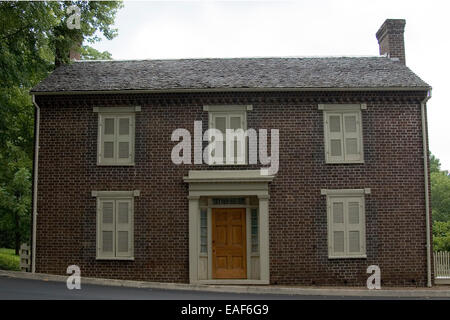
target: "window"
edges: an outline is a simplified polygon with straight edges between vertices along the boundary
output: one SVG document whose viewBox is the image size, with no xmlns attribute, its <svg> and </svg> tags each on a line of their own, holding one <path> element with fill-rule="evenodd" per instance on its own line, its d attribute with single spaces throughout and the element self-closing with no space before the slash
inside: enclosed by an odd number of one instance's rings
<svg viewBox="0 0 450 320">
<path fill-rule="evenodd" d="M 251 252 L 254 253 L 258 253 L 259 251 L 259 238 L 258 219 L 258 209 L 252 207 L 251 212 Z"/>
<path fill-rule="evenodd" d="M 230 142 L 232 150 L 233 157 L 227 161 L 227 150 L 226 131 L 227 129 L 234 130 L 241 129 L 245 132 L 247 128 L 247 111 L 252 110 L 252 106 L 243 105 L 235 105 L 237 106 L 229 105 L 230 106 L 204 106 L 204 111 L 209 111 L 209 129 L 217 129 L 223 134 L 222 147 L 222 151 L 223 161 L 216 161 L 212 160 L 211 164 L 246 164 L 247 160 L 247 138 L 245 138 L 241 141 L 236 137 Z M 212 136 L 209 141 L 213 141 Z M 214 151 L 211 155 L 215 156 Z"/>
<path fill-rule="evenodd" d="M 245 205 L 246 203 L 246 199 L 244 198 L 212 198 L 212 204 L 215 205 Z"/>
<path fill-rule="evenodd" d="M 364 193 L 370 193 L 370 189 L 352 189 L 350 190 L 322 190 L 322 194 L 327 195 L 327 210 L 328 232 L 328 238 L 329 258 L 366 258 L 365 219 L 365 204 Z"/>
<path fill-rule="evenodd" d="M 105 108 L 100 108 L 96 107 L 93 112 L 98 112 L 98 131 L 97 162 L 98 165 L 134 165 L 134 153 L 135 123 L 135 112 L 140 111 L 140 107 L 127 107 Z"/>
<path fill-rule="evenodd" d="M 140 195 L 138 191 L 125 192 L 115 191 L 94 191 L 92 195 L 97 197 L 97 259 L 115 259 L 132 260 L 134 255 L 134 195 Z"/>
<path fill-rule="evenodd" d="M 200 253 L 207 253 L 207 234 L 208 230 L 207 223 L 207 210 L 206 208 L 202 208 L 200 212 Z"/>
<path fill-rule="evenodd" d="M 337 105 L 319 105 L 319 109 L 323 110 L 324 118 L 325 155 L 326 163 L 364 163 L 362 132 L 362 125 L 361 110 L 366 108 L 366 104 L 348 105 L 335 104 Z"/>
</svg>

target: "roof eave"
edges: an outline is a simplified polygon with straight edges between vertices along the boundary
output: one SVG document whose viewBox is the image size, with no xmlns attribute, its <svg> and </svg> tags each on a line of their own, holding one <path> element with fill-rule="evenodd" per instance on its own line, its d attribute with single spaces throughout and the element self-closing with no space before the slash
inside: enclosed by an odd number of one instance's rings
<svg viewBox="0 0 450 320">
<path fill-rule="evenodd" d="M 261 92 L 265 91 L 278 92 L 292 92 L 299 91 L 297 92 L 326 91 L 428 91 L 432 89 L 430 86 L 422 86 L 420 87 L 327 87 L 319 88 L 321 87 L 293 88 L 210 88 L 188 89 L 152 89 L 154 90 L 142 89 L 116 90 L 97 90 L 63 91 L 30 91 L 30 95 L 75 95 L 98 94 L 135 94 L 158 93 L 188 93 L 211 92 Z"/>
</svg>

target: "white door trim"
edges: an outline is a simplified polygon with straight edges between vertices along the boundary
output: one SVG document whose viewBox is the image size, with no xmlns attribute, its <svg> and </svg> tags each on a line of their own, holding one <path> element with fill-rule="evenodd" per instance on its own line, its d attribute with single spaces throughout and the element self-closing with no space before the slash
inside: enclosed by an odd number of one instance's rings
<svg viewBox="0 0 450 320">
<path fill-rule="evenodd" d="M 268 184 L 275 177 L 271 176 L 260 175 L 259 170 L 211 170 L 203 171 L 191 170 L 188 177 L 184 177 L 184 181 L 189 183 L 189 270 L 190 283 L 195 284 L 208 283 L 221 284 L 230 284 L 230 280 L 234 284 L 270 284 L 269 261 L 269 188 Z M 207 197 L 210 196 L 257 196 L 259 200 L 259 239 L 260 261 L 260 279 L 224 280 L 200 280 L 198 271 L 199 251 L 199 237 L 198 230 L 200 211 L 199 197 Z M 211 273 L 210 262 L 208 264 L 208 277 Z"/>
</svg>

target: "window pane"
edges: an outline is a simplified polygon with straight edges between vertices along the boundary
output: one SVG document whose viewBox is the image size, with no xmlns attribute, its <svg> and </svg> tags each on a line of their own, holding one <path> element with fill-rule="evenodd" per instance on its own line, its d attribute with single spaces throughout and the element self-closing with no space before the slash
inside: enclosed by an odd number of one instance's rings
<svg viewBox="0 0 450 320">
<path fill-rule="evenodd" d="M 102 237 L 103 241 L 102 242 L 102 246 L 103 252 L 112 252 L 113 250 L 113 232 L 111 231 L 103 231 L 102 233 Z"/>
<path fill-rule="evenodd" d="M 334 252 L 337 253 L 343 253 L 344 251 L 344 231 L 334 231 Z"/>
<path fill-rule="evenodd" d="M 245 198 L 213 198 L 212 201 L 214 205 L 232 205 L 236 204 L 243 205 L 245 204 Z"/>
<path fill-rule="evenodd" d="M 119 202 L 118 209 L 118 223 L 125 224 L 129 223 L 128 222 L 128 210 L 129 210 L 127 202 Z"/>
<path fill-rule="evenodd" d="M 104 158 L 113 158 L 114 156 L 114 143 L 112 142 L 104 142 Z"/>
<path fill-rule="evenodd" d="M 258 212 L 256 208 L 252 209 L 251 210 L 251 252 L 255 253 L 259 251 L 259 231 L 258 225 L 259 227 L 258 220 Z"/>
<path fill-rule="evenodd" d="M 241 121 L 241 117 L 232 117 L 234 116 L 230 117 L 230 129 L 238 129 L 242 128 Z"/>
<path fill-rule="evenodd" d="M 257 197 L 253 196 L 251 196 L 250 199 L 250 205 L 258 205 L 259 203 L 259 199 Z"/>
<path fill-rule="evenodd" d="M 217 141 L 223 141 L 222 148 L 222 155 L 224 159 L 226 156 L 226 136 L 225 138 L 226 132 L 226 117 L 216 117 L 215 120 L 215 129 L 220 130 L 223 136 L 222 135 L 222 140 L 218 139 Z M 220 148 L 220 142 L 218 142 L 216 146 L 218 148 Z M 214 151 L 213 156 L 217 156 L 216 155 Z"/>
<path fill-rule="evenodd" d="M 112 224 L 113 222 L 113 203 L 111 202 L 104 202 L 103 205 L 103 215 L 102 222 L 105 224 Z"/>
<path fill-rule="evenodd" d="M 349 224 L 359 224 L 359 203 L 357 202 L 351 202 L 348 204 L 348 208 L 349 212 L 348 211 L 349 217 Z"/>
<path fill-rule="evenodd" d="M 107 135 L 113 135 L 114 133 L 114 118 L 105 118 L 105 123 L 104 134 Z"/>
<path fill-rule="evenodd" d="M 215 129 L 219 130 L 221 131 L 224 136 L 226 132 L 226 118 L 224 117 L 216 117 L 215 120 Z"/>
<path fill-rule="evenodd" d="M 355 138 L 348 138 L 350 139 L 346 139 L 346 150 L 347 154 L 351 155 L 358 154 L 358 150 L 357 139 Z"/>
<path fill-rule="evenodd" d="M 129 156 L 129 143 L 127 142 L 119 142 L 119 158 L 128 158 Z"/>
<path fill-rule="evenodd" d="M 336 140 L 332 139 L 331 142 L 331 155 L 334 156 L 340 156 L 342 155 L 341 148 L 341 140 Z"/>
<path fill-rule="evenodd" d="M 330 116 L 329 120 L 330 126 L 330 132 L 340 132 L 341 130 L 340 125 L 341 127 L 340 120 L 340 116 Z"/>
<path fill-rule="evenodd" d="M 345 131 L 348 132 L 356 132 L 356 116 L 345 116 Z"/>
<path fill-rule="evenodd" d="M 200 252 L 203 253 L 207 253 L 207 209 L 201 209 L 200 216 Z"/>
<path fill-rule="evenodd" d="M 343 203 L 341 202 L 334 202 L 333 205 L 333 223 L 344 223 L 343 207 Z"/>
<path fill-rule="evenodd" d="M 359 252 L 360 250 L 360 236 L 359 231 L 350 231 L 349 234 L 349 252 Z"/>
<path fill-rule="evenodd" d="M 129 118 L 120 118 L 119 121 L 119 135 L 129 135 Z"/>
<path fill-rule="evenodd" d="M 128 250 L 128 231 L 119 231 L 118 234 L 118 249 L 117 247 L 118 252 L 127 252 Z"/>
</svg>

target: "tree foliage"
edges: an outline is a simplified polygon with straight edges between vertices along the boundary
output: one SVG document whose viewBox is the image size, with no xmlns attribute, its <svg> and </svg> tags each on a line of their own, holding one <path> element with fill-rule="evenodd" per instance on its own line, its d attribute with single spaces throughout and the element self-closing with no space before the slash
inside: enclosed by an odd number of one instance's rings
<svg viewBox="0 0 450 320">
<path fill-rule="evenodd" d="M 69 50 L 79 50 L 82 59 L 111 59 L 111 54 L 107 52 L 100 52 L 90 46 L 99 41 L 101 35 L 108 40 L 113 39 L 117 34 L 117 29 L 112 27 L 117 11 L 124 5 L 117 1 L 1 1 L 0 6 L 0 176 L 0 246 L 15 247 L 29 238 L 31 205 L 31 193 L 34 123 L 34 110 L 29 90 L 48 75 L 58 64 L 69 63 Z M 74 12 L 66 10 L 74 5 L 80 9 L 80 29 L 68 29 L 67 20 Z"/>
<path fill-rule="evenodd" d="M 432 213 L 433 221 L 450 221 L 450 177 L 447 171 L 440 171 L 440 161 L 434 155 L 430 155 L 430 169 L 431 191 L 431 197 Z"/>
<path fill-rule="evenodd" d="M 439 173 L 441 167 L 440 160 L 434 156 L 431 152 L 429 152 L 430 158 L 430 173 Z"/>
<path fill-rule="evenodd" d="M 435 251 L 450 251 L 450 177 L 447 171 L 442 171 L 439 159 L 434 156 L 435 155 L 430 154 L 430 169 L 431 191 L 431 201 L 433 225 L 433 245 Z"/>
<path fill-rule="evenodd" d="M 433 224 L 433 245 L 434 251 L 450 251 L 450 221 L 435 221 Z"/>
</svg>

